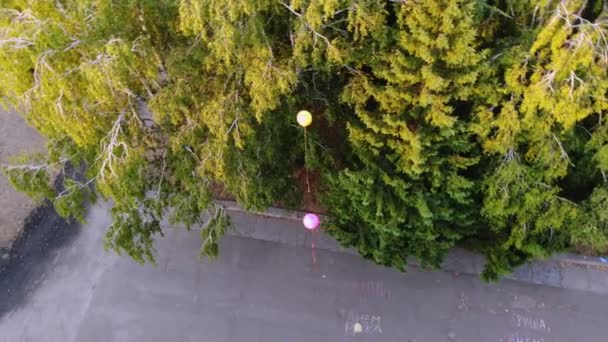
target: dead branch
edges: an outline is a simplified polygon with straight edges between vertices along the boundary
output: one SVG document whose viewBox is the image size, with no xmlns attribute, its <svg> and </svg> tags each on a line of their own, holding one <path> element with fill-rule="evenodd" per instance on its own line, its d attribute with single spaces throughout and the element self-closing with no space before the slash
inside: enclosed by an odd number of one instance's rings
<svg viewBox="0 0 608 342">
<path fill-rule="evenodd" d="M 578 77 L 574 71 L 571 71 L 570 74 L 568 81 L 569 81 L 570 87 L 569 94 L 572 101 L 574 99 L 574 95 L 575 83 L 578 82 L 578 85 L 581 86 L 585 83 L 584 82 L 581 78 Z"/>
<path fill-rule="evenodd" d="M 560 4 L 556 9 L 555 14 L 555 18 L 563 20 L 568 28 L 573 29 L 578 29 L 577 36 L 568 42 L 569 46 L 575 50 L 581 47 L 585 43 L 591 47 L 596 55 L 605 63 L 608 64 L 608 20 L 601 20 L 594 22 L 592 22 L 582 17 L 580 11 L 577 13 L 570 12 L 566 6 L 567 1 L 562 0 Z M 598 36 L 594 39 L 592 35 L 594 32 Z"/>
<path fill-rule="evenodd" d="M 34 93 L 40 88 L 42 84 L 42 80 L 41 73 L 44 68 L 54 73 L 54 71 L 46 60 L 47 57 L 55 52 L 54 50 L 47 50 L 41 54 L 37 59 L 33 74 L 34 80 L 34 84 L 31 88 L 27 90 L 21 95 L 23 104 L 27 108 L 31 108 L 31 99 Z"/>
<path fill-rule="evenodd" d="M 79 39 L 72 37 L 72 42 L 62 51 L 66 52 L 80 45 L 81 41 Z"/>
<path fill-rule="evenodd" d="M 55 103 L 55 107 L 58 113 L 64 118 L 65 118 L 65 115 L 62 103 L 62 100 L 64 93 L 62 89 L 60 95 L 56 100 Z"/>
<path fill-rule="evenodd" d="M 78 184 L 78 188 L 76 189 L 66 189 L 64 190 L 55 197 L 55 200 L 62 198 L 69 195 L 69 194 L 74 192 L 75 191 L 83 189 L 87 187 L 98 178 L 96 176 L 86 181 L 88 182 L 82 183 L 78 182 L 72 179 L 72 181 L 77 182 Z"/>
<path fill-rule="evenodd" d="M 78 66 L 74 68 L 68 70 L 63 73 L 64 77 L 72 73 L 83 69 L 84 67 L 91 66 L 103 63 L 114 60 L 114 58 L 109 55 L 105 53 L 99 53 L 94 60 L 86 60 Z"/>
<path fill-rule="evenodd" d="M 124 109 L 114 123 L 110 131 L 102 143 L 100 156 L 97 158 L 101 160 L 101 166 L 98 175 L 103 180 L 105 180 L 105 174 L 107 169 L 113 177 L 115 175 L 114 166 L 116 162 L 122 162 L 128 155 L 128 148 L 125 142 L 119 140 L 119 136 L 122 132 L 121 126 L 125 118 Z M 121 154 L 116 150 L 122 148 Z"/>
<path fill-rule="evenodd" d="M 570 159 L 561 142 L 557 137 L 555 134 L 551 134 L 554 140 L 558 146 L 560 150 L 561 159 L 570 161 Z"/>
<path fill-rule="evenodd" d="M 166 166 L 166 156 L 167 150 L 164 150 L 163 153 L 162 157 L 163 163 L 160 179 L 158 186 L 157 195 L 157 200 L 159 200 L 160 199 L 161 189 L 165 174 Z"/>
<path fill-rule="evenodd" d="M 8 172 L 15 170 L 20 170 L 24 172 L 20 176 L 21 179 L 25 173 L 33 173 L 35 176 L 38 172 L 50 170 L 54 169 L 58 165 L 65 164 L 68 160 L 65 158 L 61 158 L 57 163 L 51 164 L 46 163 L 42 164 L 17 164 L 19 165 L 11 164 L 0 164 L 0 167 L 4 168 Z"/>
<path fill-rule="evenodd" d="M 31 25 L 34 30 L 30 33 L 30 37 L 9 37 L 12 30 L 9 28 L 0 29 L 0 47 L 7 45 L 13 49 L 22 49 L 34 45 L 34 43 L 31 38 L 35 36 L 39 32 L 46 21 L 42 21 L 34 16 L 28 9 L 22 12 L 12 9 L 2 8 L 4 9 L 0 9 L 0 16 L 8 17 L 12 25 L 18 24 Z"/>
<path fill-rule="evenodd" d="M 512 148 L 509 148 L 507 152 L 503 158 L 503 163 L 507 163 L 513 160 L 518 159 L 518 155 L 516 151 Z"/>
<path fill-rule="evenodd" d="M 316 43 L 316 38 L 320 38 L 324 40 L 328 46 L 332 46 L 332 45 L 328 38 L 318 32 L 303 18 L 301 13 L 299 13 L 292 8 L 292 7 L 288 5 L 284 2 L 281 2 L 282 5 L 299 18 L 300 18 L 307 29 L 314 35 L 315 41 Z"/>
<path fill-rule="evenodd" d="M 29 23 L 34 23 L 39 24 L 43 22 L 35 17 L 29 9 L 23 11 L 19 11 L 14 9 L 5 8 L 1 8 L 0 11 L 0 15 L 4 15 L 8 17 L 12 22 Z"/>
<path fill-rule="evenodd" d="M 555 91 L 554 86 L 553 86 L 556 75 L 556 71 L 555 70 L 551 70 L 551 71 L 546 72 L 542 78 L 540 84 L 543 85 L 549 89 L 551 93 L 555 93 Z"/>
<path fill-rule="evenodd" d="M 4 164 L 0 164 L 0 166 L 4 168 L 8 171 L 17 170 L 22 170 L 26 172 L 32 172 L 30 171 L 38 172 L 42 170 L 46 170 L 51 169 L 55 166 L 51 164 L 21 164 L 17 165 L 7 164 L 2 163 Z M 63 159 L 58 163 L 62 163 L 67 161 L 66 159 Z"/>
<path fill-rule="evenodd" d="M 0 39 L 0 47 L 4 47 L 6 45 L 13 49 L 23 49 L 33 45 L 35 44 L 31 41 L 27 39 L 19 37 L 12 37 L 8 38 Z"/>
</svg>

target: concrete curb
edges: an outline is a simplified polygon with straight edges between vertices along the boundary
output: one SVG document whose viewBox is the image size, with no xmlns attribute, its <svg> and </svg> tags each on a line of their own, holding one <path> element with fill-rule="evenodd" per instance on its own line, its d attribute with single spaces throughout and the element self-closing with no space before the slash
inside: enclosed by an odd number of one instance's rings
<svg viewBox="0 0 608 342">
<path fill-rule="evenodd" d="M 276 218 L 294 220 L 298 220 L 303 217 L 303 212 L 297 211 L 290 211 L 285 209 L 272 207 L 263 212 L 249 211 L 245 209 L 239 205 L 234 201 L 228 201 L 220 200 L 216 202 L 225 207 L 226 210 L 230 211 L 243 212 L 263 216 Z"/>
<path fill-rule="evenodd" d="M 504 278 L 531 284 L 586 291 L 603 294 L 608 294 L 608 263 L 603 263 L 598 258 L 567 254 L 561 254 L 545 260 L 534 261 L 521 266 Z M 230 212 L 235 230 L 231 234 L 245 237 L 303 247 L 310 247 L 310 234 L 302 228 L 301 219 L 307 213 L 300 211 L 294 211 L 278 208 L 270 208 L 263 212 L 251 212 L 246 210 L 233 201 L 217 201 Z M 454 248 L 447 255 L 442 266 L 442 270 L 460 274 L 481 275 L 486 259 L 481 255 L 459 248 Z M 318 249 L 354 254 L 358 254 L 355 250 L 342 248 L 330 235 L 320 233 L 316 238 L 316 245 Z M 413 259 L 408 261 L 409 265 L 415 267 L 420 265 Z M 326 219 L 326 215 L 321 218 Z"/>
<path fill-rule="evenodd" d="M 273 207 L 268 208 L 267 210 L 262 212 L 254 211 L 249 211 L 245 209 L 239 205 L 234 201 L 223 201 L 216 201 L 218 203 L 225 207 L 226 210 L 231 211 L 243 212 L 268 217 L 300 221 L 304 216 L 308 212 L 300 211 L 293 211 L 281 208 Z M 323 215 L 318 215 L 322 218 L 327 218 L 327 216 Z"/>
</svg>

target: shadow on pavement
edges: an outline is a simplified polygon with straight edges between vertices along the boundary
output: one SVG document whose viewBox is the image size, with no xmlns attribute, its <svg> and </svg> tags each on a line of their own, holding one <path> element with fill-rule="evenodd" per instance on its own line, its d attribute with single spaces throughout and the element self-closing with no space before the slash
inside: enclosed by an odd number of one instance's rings
<svg viewBox="0 0 608 342">
<path fill-rule="evenodd" d="M 80 230 L 78 222 L 74 220 L 70 221 L 59 216 L 49 201 L 37 208 L 26 218 L 23 231 L 9 252 L 10 258 L 0 265 L 0 319 L 11 310 L 16 309 L 26 301 L 29 294 L 41 284 L 44 279 L 45 273 L 56 254 L 55 252 L 67 245 L 76 237 Z"/>
</svg>

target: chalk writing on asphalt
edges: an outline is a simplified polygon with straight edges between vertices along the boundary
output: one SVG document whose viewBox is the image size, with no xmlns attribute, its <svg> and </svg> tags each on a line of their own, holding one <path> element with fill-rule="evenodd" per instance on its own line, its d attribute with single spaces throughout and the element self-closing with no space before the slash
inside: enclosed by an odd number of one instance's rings
<svg viewBox="0 0 608 342">
<path fill-rule="evenodd" d="M 386 289 L 382 281 L 347 281 L 344 285 L 345 289 L 357 292 L 358 295 L 366 297 L 378 297 L 388 299 L 390 299 L 391 295 L 390 290 Z"/>
<path fill-rule="evenodd" d="M 367 313 L 359 313 L 351 310 L 347 312 L 346 317 L 344 331 L 345 335 L 352 336 L 360 334 L 371 335 L 378 335 L 383 334 L 382 324 L 382 320 L 380 315 L 376 315 Z"/>
<path fill-rule="evenodd" d="M 544 338 L 542 337 L 534 337 L 523 335 L 519 333 L 515 333 L 511 335 L 510 335 L 506 342 L 546 342 Z"/>
<path fill-rule="evenodd" d="M 551 328 L 547 325 L 544 319 L 527 316 L 518 314 L 515 314 L 516 326 L 519 328 L 527 329 L 541 332 L 549 334 L 551 332 Z"/>
<path fill-rule="evenodd" d="M 551 328 L 543 318 L 517 313 L 513 313 L 512 325 L 518 330 L 509 335 L 505 342 L 547 342 L 548 336 L 551 332 Z"/>
</svg>

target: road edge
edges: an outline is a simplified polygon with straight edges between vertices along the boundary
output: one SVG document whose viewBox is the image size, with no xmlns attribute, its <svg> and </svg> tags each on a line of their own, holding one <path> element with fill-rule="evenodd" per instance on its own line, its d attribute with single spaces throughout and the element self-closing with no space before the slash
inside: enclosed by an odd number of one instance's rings
<svg viewBox="0 0 608 342">
<path fill-rule="evenodd" d="M 531 284 L 585 291 L 602 294 L 608 294 L 608 263 L 601 262 L 599 258 L 564 253 L 544 260 L 536 260 L 525 264 L 519 267 L 511 274 L 503 278 Z M 452 272 L 456 275 L 462 274 L 481 275 L 485 262 L 484 256 L 459 248 L 454 248 L 447 255 L 442 266 L 443 271 Z M 216 201 L 223 206 L 227 211 L 282 220 L 300 221 L 306 213 L 302 211 L 271 207 L 264 211 L 249 211 L 232 201 Z M 274 234 L 258 230 L 247 234 L 248 238 L 278 242 L 284 242 L 285 238 L 278 238 L 279 234 Z M 335 241 L 318 245 L 318 248 L 339 252 L 344 252 L 352 254 L 356 254 L 355 250 L 339 247 Z M 409 266 L 418 267 L 418 263 L 413 259 L 408 261 Z M 334 239 L 325 234 L 329 238 Z"/>
</svg>

